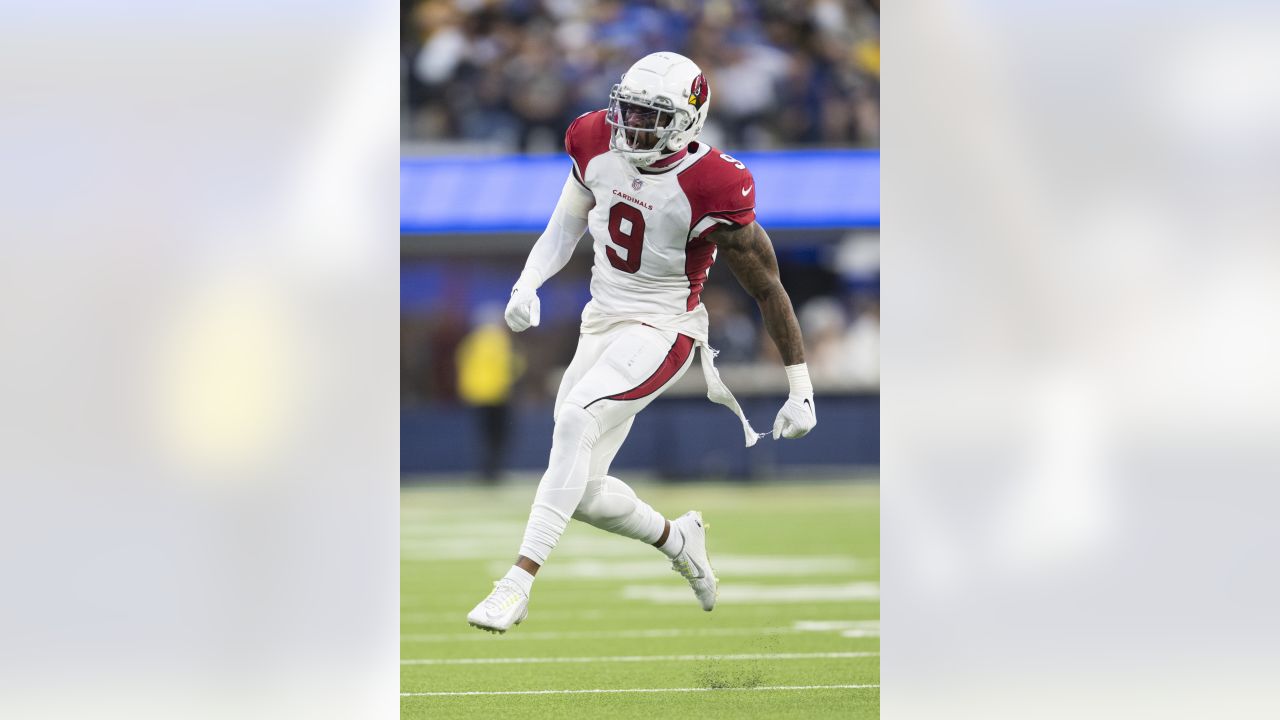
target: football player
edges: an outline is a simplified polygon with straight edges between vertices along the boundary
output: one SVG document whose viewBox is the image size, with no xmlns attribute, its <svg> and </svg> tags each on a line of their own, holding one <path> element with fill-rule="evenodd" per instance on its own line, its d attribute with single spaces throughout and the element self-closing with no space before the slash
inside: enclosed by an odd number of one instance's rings
<svg viewBox="0 0 1280 720">
<path fill-rule="evenodd" d="M 631 67 L 611 91 L 608 108 L 579 116 L 566 132 L 565 145 L 573 166 L 546 230 L 535 243 L 513 290 L 504 316 L 512 331 L 520 332 L 540 323 L 539 286 L 565 266 L 584 231 L 589 229 L 595 246 L 590 300 L 583 310 L 579 345 L 559 387 L 554 410 L 555 425 L 548 467 L 538 486 L 517 561 L 489 595 L 467 615 L 471 626 L 502 633 L 526 618 L 533 580 L 572 518 L 656 546 L 689 583 L 704 611 L 714 609 L 719 584 L 709 561 L 702 515 L 692 510 L 671 522 L 640 499 L 628 485 L 607 473 L 637 414 L 689 369 L 696 346 L 712 400 L 730 407 L 739 417 L 748 447 L 759 438 L 717 373 L 708 343 L 708 315 L 699 297 L 712 264 L 719 255 L 759 305 L 765 327 L 783 358 L 790 392 L 773 425 L 773 438 L 801 438 L 816 426 L 813 392 L 805 363 L 801 333 L 790 299 L 780 282 L 775 254 L 767 234 L 755 221 L 755 181 L 742 162 L 696 140 L 707 119 L 712 92 L 698 65 L 677 53 L 661 52 L 646 56 Z"/>
</svg>

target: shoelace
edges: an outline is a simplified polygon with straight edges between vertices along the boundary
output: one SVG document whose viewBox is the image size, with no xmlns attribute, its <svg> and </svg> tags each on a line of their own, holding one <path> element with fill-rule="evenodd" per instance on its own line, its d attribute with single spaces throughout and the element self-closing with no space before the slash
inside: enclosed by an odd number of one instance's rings
<svg viewBox="0 0 1280 720">
<path fill-rule="evenodd" d="M 698 577 L 695 573 L 691 563 L 686 555 L 682 554 L 672 561 L 672 568 L 678 572 L 687 579 L 697 579 Z"/>
<path fill-rule="evenodd" d="M 522 599 L 523 594 L 513 582 L 502 580 L 494 582 L 495 588 L 485 600 L 484 605 L 485 609 L 491 614 L 507 610 Z"/>
</svg>

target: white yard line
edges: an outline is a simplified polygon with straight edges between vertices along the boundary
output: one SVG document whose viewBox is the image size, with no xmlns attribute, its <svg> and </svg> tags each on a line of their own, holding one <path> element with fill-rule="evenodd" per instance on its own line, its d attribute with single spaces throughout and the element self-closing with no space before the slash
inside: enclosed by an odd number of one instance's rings
<svg viewBox="0 0 1280 720">
<path fill-rule="evenodd" d="M 519 640 L 554 640 L 577 639 L 630 638 L 711 637 L 792 634 L 804 633 L 807 628 L 772 627 L 768 628 L 677 628 L 629 630 L 575 631 L 544 631 L 518 632 L 504 636 L 504 641 Z M 467 633 L 405 634 L 401 636 L 402 642 L 441 642 L 470 641 L 493 642 L 493 638 L 490 634 L 472 631 Z"/>
<path fill-rule="evenodd" d="M 878 601 L 880 597 L 880 587 L 878 582 L 853 582 L 842 584 L 807 584 L 785 585 L 733 584 L 720 587 L 719 602 L 726 604 L 768 604 L 857 601 Z M 634 600 L 644 600 L 661 604 L 688 604 L 688 589 L 674 584 L 659 585 L 626 585 L 623 589 L 623 598 Z"/>
<path fill-rule="evenodd" d="M 619 689 L 581 689 L 559 690 L 432 692 L 402 692 L 401 697 L 511 695 L 593 694 L 691 692 L 748 691 L 794 691 L 844 689 L 878 689 L 880 684 L 834 684 L 829 685 L 779 686 L 738 687 L 726 688 L 691 687 L 687 688 L 641 688 Z"/>
<path fill-rule="evenodd" d="M 686 661 L 829 659 L 877 657 L 880 652 L 859 652 L 776 653 L 705 655 L 653 655 L 629 656 L 561 657 L 535 657 L 513 658 L 504 657 L 484 658 L 441 658 L 401 659 L 401 665 L 446 665 L 571 663 Z"/>
<path fill-rule="evenodd" d="M 838 633 L 845 638 L 879 637 L 879 621 L 842 621 L 798 621 L 791 627 L 679 628 L 642 629 L 632 630 L 563 631 L 522 631 L 503 636 L 503 643 L 518 640 L 555 640 L 628 638 L 633 639 L 691 637 L 717 637 L 798 634 L 818 632 Z M 493 635 L 472 631 L 460 633 L 407 633 L 401 635 L 401 642 L 494 642 Z"/>
<path fill-rule="evenodd" d="M 797 621 L 794 625 L 794 629 L 798 631 L 825 632 L 839 632 L 842 637 L 849 638 L 867 638 L 880 636 L 880 620 L 835 620 L 813 621 Z"/>
<path fill-rule="evenodd" d="M 814 621 L 806 620 L 796 621 L 793 626 L 795 630 L 806 631 L 827 632 L 854 629 L 879 629 L 880 622 L 877 618 L 869 620 L 818 620 Z"/>
</svg>

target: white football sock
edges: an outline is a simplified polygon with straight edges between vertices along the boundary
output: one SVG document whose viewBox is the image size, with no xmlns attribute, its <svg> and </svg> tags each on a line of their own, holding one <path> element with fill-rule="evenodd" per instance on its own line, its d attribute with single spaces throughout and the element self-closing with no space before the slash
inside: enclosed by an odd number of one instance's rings
<svg viewBox="0 0 1280 720">
<path fill-rule="evenodd" d="M 574 511 L 582 500 L 586 485 L 592 447 L 601 434 L 600 426 L 593 415 L 578 406 L 567 405 L 561 408 L 554 430 L 548 469 L 539 483 L 519 553 L 540 565 L 544 564 L 563 533 Z"/>
<path fill-rule="evenodd" d="M 520 567 L 513 565 L 503 578 L 515 582 L 524 592 L 526 596 L 530 595 L 535 576 L 529 573 Z"/>
<path fill-rule="evenodd" d="M 678 527 L 672 524 L 670 530 L 667 540 L 662 545 L 658 546 L 659 550 L 669 557 L 673 559 L 684 549 L 685 541 L 684 537 Z"/>
</svg>

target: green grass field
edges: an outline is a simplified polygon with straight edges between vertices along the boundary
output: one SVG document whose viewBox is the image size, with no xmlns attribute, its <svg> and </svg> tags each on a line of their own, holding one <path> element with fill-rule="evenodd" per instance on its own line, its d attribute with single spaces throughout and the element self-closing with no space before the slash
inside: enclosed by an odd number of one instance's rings
<svg viewBox="0 0 1280 720">
<path fill-rule="evenodd" d="M 704 512 L 711 558 L 721 582 L 719 604 L 712 613 L 702 612 L 688 586 L 656 549 L 574 521 L 536 581 L 527 620 L 502 637 L 469 628 L 464 617 L 514 560 L 534 490 L 532 485 L 494 489 L 411 487 L 402 492 L 401 621 L 402 625 L 401 718 L 634 718 L 675 717 L 730 718 L 873 718 L 879 715 L 879 491 L 874 483 L 851 483 L 813 485 L 694 485 L 638 487 L 640 495 L 671 519 L 692 508 Z"/>
</svg>

